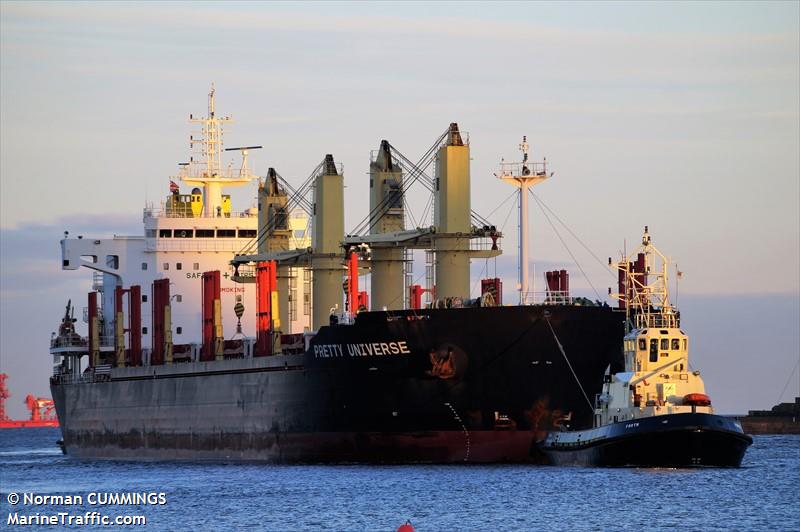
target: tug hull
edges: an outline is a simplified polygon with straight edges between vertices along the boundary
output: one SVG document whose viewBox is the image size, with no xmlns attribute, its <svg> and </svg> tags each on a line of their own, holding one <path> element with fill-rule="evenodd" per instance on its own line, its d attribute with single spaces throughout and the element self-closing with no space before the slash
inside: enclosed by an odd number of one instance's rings
<svg viewBox="0 0 800 532">
<path fill-rule="evenodd" d="M 610 424 L 602 427 L 581 431 L 556 432 L 550 434 L 540 448 L 550 464 L 560 466 L 636 467 L 739 467 L 747 449 L 752 443 L 752 437 L 744 433 L 738 422 L 723 416 L 701 413 L 686 413 L 655 416 Z"/>
</svg>

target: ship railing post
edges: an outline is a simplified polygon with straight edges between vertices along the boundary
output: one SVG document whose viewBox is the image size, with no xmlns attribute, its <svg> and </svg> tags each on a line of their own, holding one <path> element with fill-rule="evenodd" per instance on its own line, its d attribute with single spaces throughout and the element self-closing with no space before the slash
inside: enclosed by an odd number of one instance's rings
<svg viewBox="0 0 800 532">
<path fill-rule="evenodd" d="M 115 298 L 114 302 L 115 308 L 114 321 L 115 338 L 114 342 L 115 346 L 116 362 L 117 367 L 125 367 L 125 339 L 124 335 L 125 331 L 124 324 L 123 300 L 124 294 L 129 291 L 123 289 L 119 284 L 115 288 Z"/>
<path fill-rule="evenodd" d="M 141 337 L 142 333 L 141 320 L 141 287 L 138 285 L 132 285 L 129 289 L 129 332 L 130 354 L 130 366 L 140 366 L 142 363 L 142 356 Z"/>
<path fill-rule="evenodd" d="M 221 302 L 218 298 L 214 300 L 214 344 L 215 360 L 223 360 L 224 356 L 224 339 L 222 326 Z"/>
<path fill-rule="evenodd" d="M 164 363 L 170 366 L 173 362 L 173 340 L 171 326 L 171 306 L 168 301 L 164 308 Z"/>
<path fill-rule="evenodd" d="M 97 298 L 98 294 L 95 290 L 88 293 L 88 313 L 89 335 L 89 367 L 94 368 L 99 364 L 100 342 L 100 327 L 97 304 Z"/>
<path fill-rule="evenodd" d="M 277 276 L 277 269 L 278 271 L 277 261 L 270 261 L 270 272 L 269 276 L 270 282 L 270 315 L 271 319 L 270 324 L 271 335 L 272 341 L 271 354 L 278 354 L 282 352 L 281 339 L 281 323 L 279 315 L 279 298 Z"/>
</svg>

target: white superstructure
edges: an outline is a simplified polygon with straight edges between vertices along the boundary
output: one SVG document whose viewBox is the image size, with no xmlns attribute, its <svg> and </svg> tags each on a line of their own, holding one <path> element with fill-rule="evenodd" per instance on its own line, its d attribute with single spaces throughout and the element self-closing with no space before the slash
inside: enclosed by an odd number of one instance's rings
<svg viewBox="0 0 800 532">
<path fill-rule="evenodd" d="M 705 393 L 704 384 L 699 372 L 689 366 L 689 338 L 680 327 L 680 312 L 670 303 L 668 271 L 669 261 L 652 243 L 646 226 L 639 249 L 616 265 L 620 275 L 620 293 L 614 295 L 623 302 L 627 313 L 628 332 L 624 338 L 623 350 L 625 367 L 624 371 L 607 375 L 602 394 L 596 397 L 595 426 L 653 416 L 692 412 L 713 413 L 710 400 Z"/>
<path fill-rule="evenodd" d="M 201 126 L 200 137 L 190 136 L 191 146 L 199 145 L 199 160 L 181 164 L 180 172 L 170 180 L 170 193 L 159 205 L 148 205 L 143 212 L 144 235 L 134 236 L 116 235 L 112 238 L 66 237 L 61 241 L 63 270 L 75 270 L 84 267 L 95 271 L 93 289 L 101 292 L 101 345 L 113 345 L 114 327 L 113 318 L 115 287 L 142 286 L 142 348 L 149 350 L 152 340 L 151 284 L 156 279 L 169 278 L 174 343 L 201 343 L 201 278 L 203 272 L 219 270 L 221 274 L 221 298 L 224 337 L 229 340 L 237 333 L 237 318 L 233 310 L 238 302 L 246 308 L 241 318 L 242 333 L 248 336 L 255 336 L 255 283 L 235 283 L 232 278 L 233 270 L 229 263 L 235 253 L 251 249 L 256 242 L 258 227 L 258 210 L 255 201 L 258 177 L 250 171 L 247 163 L 248 151 L 258 147 L 236 148 L 242 155 L 242 165 L 222 167 L 223 125 L 231 119 L 216 116 L 213 86 L 208 98 L 208 117 L 195 118 L 190 114 L 190 121 Z M 282 333 L 302 332 L 310 326 L 310 272 L 297 268 L 291 270 L 290 287 L 289 320 L 283 324 Z M 291 247 L 304 248 L 310 244 L 309 224 L 305 214 L 292 212 L 289 220 Z M 224 193 L 226 187 L 253 185 L 254 204 L 241 212 L 233 210 L 230 196 Z M 188 194 L 181 192 L 176 181 L 190 187 Z"/>
</svg>

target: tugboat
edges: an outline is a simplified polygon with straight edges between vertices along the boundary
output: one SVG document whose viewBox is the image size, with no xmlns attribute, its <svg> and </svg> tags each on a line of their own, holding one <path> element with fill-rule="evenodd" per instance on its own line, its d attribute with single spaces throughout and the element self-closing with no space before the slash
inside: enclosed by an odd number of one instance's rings
<svg viewBox="0 0 800 532">
<path fill-rule="evenodd" d="M 612 373 L 610 365 L 606 373 L 602 392 L 595 397 L 594 428 L 583 430 L 568 430 L 563 424 L 560 431 L 551 431 L 540 446 L 551 465 L 609 466 L 614 467 L 738 467 L 752 441 L 736 420 L 715 414 L 700 374 L 689 365 L 688 337 L 680 327 L 680 312 L 670 303 L 668 284 L 669 259 L 656 249 L 645 226 L 641 247 L 617 264 L 620 307 L 626 310 L 626 333 L 623 346 L 625 371 Z"/>
</svg>

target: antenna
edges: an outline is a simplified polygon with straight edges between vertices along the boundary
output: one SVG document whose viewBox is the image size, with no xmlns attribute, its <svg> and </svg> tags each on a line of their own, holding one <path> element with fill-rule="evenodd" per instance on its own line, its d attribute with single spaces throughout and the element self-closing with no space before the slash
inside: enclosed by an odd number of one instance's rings
<svg viewBox="0 0 800 532">
<path fill-rule="evenodd" d="M 240 175 L 248 175 L 249 171 L 247 162 L 248 154 L 249 150 L 254 149 L 260 149 L 263 147 L 259 145 L 260 146 L 253 146 L 239 147 L 227 148 L 223 151 L 232 151 L 239 150 L 242 155 L 242 165 L 240 171 Z"/>
</svg>

